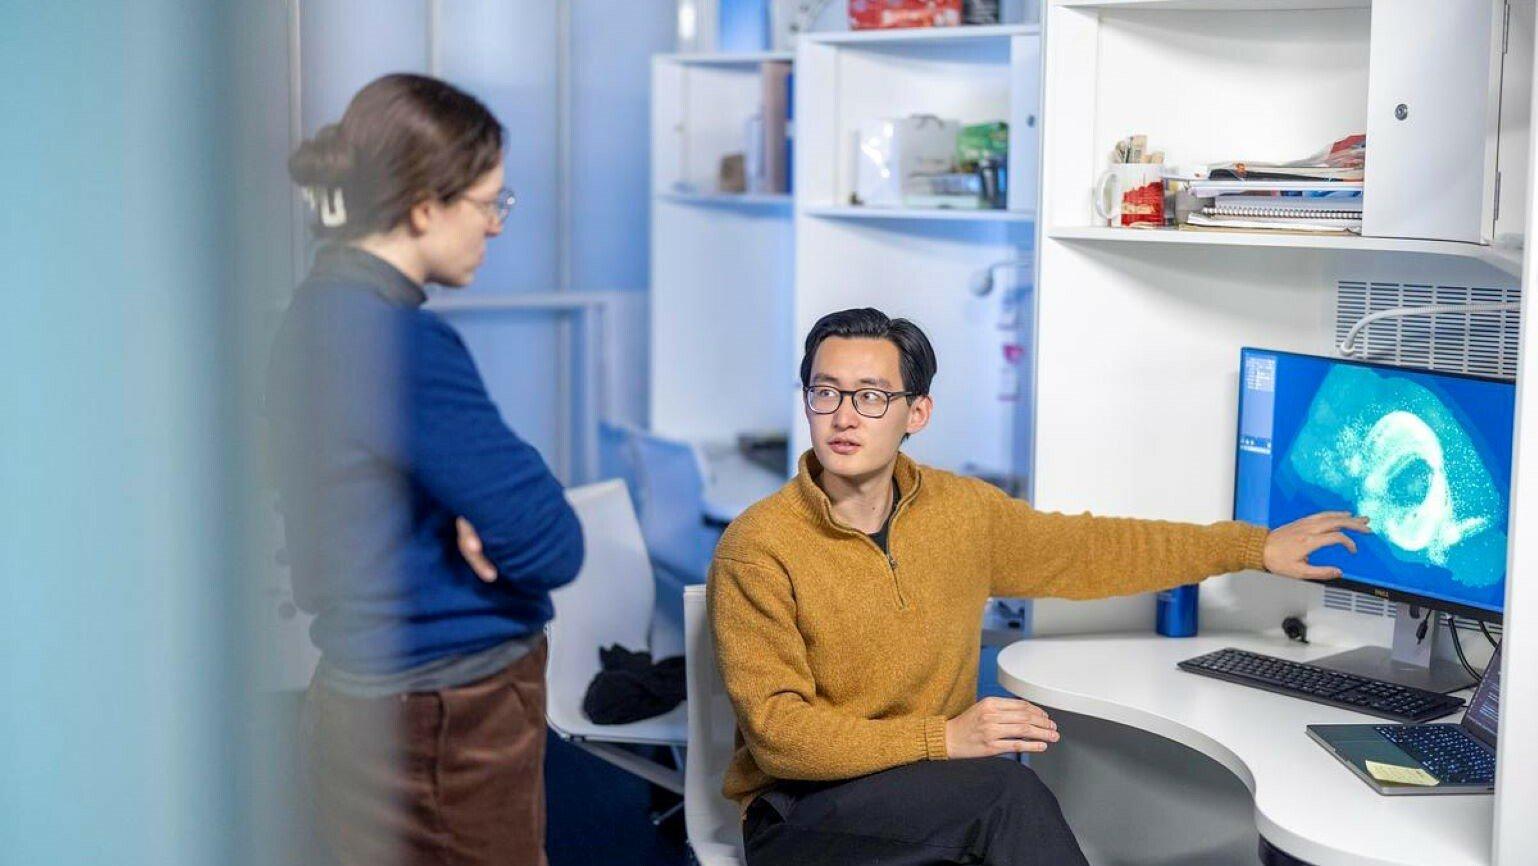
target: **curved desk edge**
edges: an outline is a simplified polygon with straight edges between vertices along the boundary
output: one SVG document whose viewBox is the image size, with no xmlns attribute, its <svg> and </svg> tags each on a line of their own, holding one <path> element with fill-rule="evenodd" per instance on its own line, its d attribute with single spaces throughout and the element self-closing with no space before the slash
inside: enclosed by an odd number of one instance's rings
<svg viewBox="0 0 1538 866">
<path fill-rule="evenodd" d="M 1097 638 L 1032 638 L 1010 645 L 998 657 L 998 682 L 1012 693 L 1040 704 L 1128 726 L 1188 747 L 1214 760 L 1243 782 L 1254 800 L 1254 816 L 1259 834 L 1274 847 L 1317 866 L 1344 864 L 1371 866 L 1404 866 L 1414 860 L 1381 858 L 1330 846 L 1273 818 L 1265 809 L 1265 779 L 1256 780 L 1256 771 L 1241 753 L 1244 749 L 1224 742 L 1224 733 L 1208 733 L 1174 712 L 1150 706 L 1140 695 L 1119 692 L 1115 685 L 1090 689 L 1071 687 L 1061 681 L 1048 682 L 1022 674 L 1028 657 L 1039 663 L 1074 646 L 1086 651 L 1097 644 L 1122 647 L 1126 654 L 1149 661 L 1148 676 L 1137 675 L 1128 679 L 1146 681 L 1132 693 L 1146 691 L 1147 681 L 1171 676 L 1171 683 L 1187 683 L 1192 691 L 1214 688 L 1233 689 L 1236 703 L 1258 699 L 1297 702 L 1279 705 L 1302 716 L 1318 715 L 1308 721 L 1372 723 L 1383 721 L 1347 711 L 1204 678 L 1175 670 L 1173 660 L 1188 658 L 1231 645 L 1274 655 L 1320 657 L 1338 648 L 1312 646 L 1289 653 L 1287 646 L 1253 636 L 1233 635 L 1180 639 L 1133 635 L 1108 635 Z M 1333 775 L 1323 779 L 1331 785 L 1360 786 L 1361 801 L 1371 805 L 1386 805 L 1379 801 L 1391 800 L 1407 810 L 1426 807 L 1428 801 L 1464 800 L 1462 796 L 1397 798 L 1383 798 L 1352 776 L 1346 768 L 1336 765 L 1325 767 Z M 1489 864 L 1488 845 L 1481 858 L 1477 852 L 1459 862 Z M 1306 739 L 1301 722 L 1288 718 L 1277 726 L 1297 727 L 1297 736 Z M 1329 757 L 1317 745 L 1309 744 L 1320 756 Z M 1430 862 L 1449 862 L 1440 857 Z"/>
</svg>

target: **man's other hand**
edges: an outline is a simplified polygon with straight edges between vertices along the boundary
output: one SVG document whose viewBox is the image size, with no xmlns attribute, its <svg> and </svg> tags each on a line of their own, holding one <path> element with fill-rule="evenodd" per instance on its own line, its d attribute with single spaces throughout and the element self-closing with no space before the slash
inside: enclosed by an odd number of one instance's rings
<svg viewBox="0 0 1538 866">
<path fill-rule="evenodd" d="M 481 541 L 473 526 L 464 517 L 458 517 L 456 522 L 458 546 L 462 556 L 481 580 L 488 583 L 496 581 L 497 571 L 495 567 L 484 554 Z"/>
<path fill-rule="evenodd" d="M 946 744 L 948 757 L 952 759 L 986 757 L 1009 753 L 1043 752 L 1049 742 L 1056 742 L 1059 738 L 1056 725 L 1042 709 L 1024 700 L 990 697 L 982 700 L 946 723 Z"/>
<path fill-rule="evenodd" d="M 1371 532 L 1366 517 L 1353 515 L 1348 512 L 1339 511 L 1319 513 L 1302 518 L 1271 531 L 1264 542 L 1263 561 L 1265 569 L 1276 574 L 1296 578 L 1314 580 L 1327 580 L 1340 577 L 1342 573 L 1338 568 L 1312 565 L 1307 561 L 1310 555 L 1323 547 L 1338 544 L 1354 554 L 1357 550 L 1356 543 L 1345 531 Z"/>
</svg>

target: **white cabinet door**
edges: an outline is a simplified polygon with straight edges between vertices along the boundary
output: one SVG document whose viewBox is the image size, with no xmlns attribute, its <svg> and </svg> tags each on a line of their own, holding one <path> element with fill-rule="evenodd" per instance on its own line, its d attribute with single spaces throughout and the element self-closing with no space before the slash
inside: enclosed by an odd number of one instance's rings
<svg viewBox="0 0 1538 866">
<path fill-rule="evenodd" d="M 1489 242 L 1494 219 L 1496 142 L 1499 130 L 1499 84 L 1504 8 L 1503 0 L 1389 0 L 1372 4 L 1363 234 L 1370 236 Z"/>
<path fill-rule="evenodd" d="M 1008 206 L 1010 210 L 1036 211 L 1039 196 L 1041 63 L 1041 37 L 1035 34 L 1015 35 L 1011 40 L 1010 131 L 1008 177 Z"/>
<path fill-rule="evenodd" d="M 1525 231 L 1529 169 L 1530 129 L 1533 88 L 1535 9 L 1538 5 L 1534 0 L 1511 0 L 1506 6 L 1506 22 L 1500 93 L 1499 143 L 1497 161 L 1499 183 L 1493 237 L 1497 245 L 1521 245 Z"/>
</svg>

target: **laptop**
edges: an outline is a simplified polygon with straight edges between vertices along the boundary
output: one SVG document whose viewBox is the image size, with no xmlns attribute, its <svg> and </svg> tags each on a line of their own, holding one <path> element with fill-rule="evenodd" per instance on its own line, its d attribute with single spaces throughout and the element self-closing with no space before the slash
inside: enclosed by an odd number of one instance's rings
<svg viewBox="0 0 1538 866">
<path fill-rule="evenodd" d="M 1500 651 L 1497 647 L 1462 720 L 1457 724 L 1385 724 L 1309 725 L 1306 732 L 1378 793 L 1385 795 L 1479 794 L 1494 792 L 1499 694 Z"/>
</svg>

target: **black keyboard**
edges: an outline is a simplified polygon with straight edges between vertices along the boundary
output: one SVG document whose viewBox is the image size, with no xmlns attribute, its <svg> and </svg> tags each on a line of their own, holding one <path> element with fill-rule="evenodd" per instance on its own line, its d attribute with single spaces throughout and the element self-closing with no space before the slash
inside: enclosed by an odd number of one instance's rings
<svg viewBox="0 0 1538 866">
<path fill-rule="evenodd" d="M 1386 725 L 1374 727 L 1377 731 L 1423 765 L 1425 769 L 1445 784 L 1490 784 L 1495 780 L 1495 755 L 1480 745 L 1459 726 L 1451 725 L 1409 726 Z"/>
<path fill-rule="evenodd" d="M 1456 711 L 1464 705 L 1463 700 L 1438 693 L 1403 686 L 1232 648 L 1228 648 L 1180 662 L 1178 666 L 1185 671 L 1398 721 L 1419 722 L 1441 717 Z"/>
</svg>

